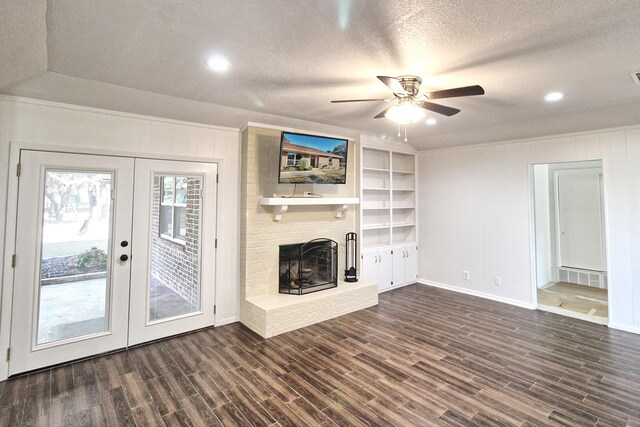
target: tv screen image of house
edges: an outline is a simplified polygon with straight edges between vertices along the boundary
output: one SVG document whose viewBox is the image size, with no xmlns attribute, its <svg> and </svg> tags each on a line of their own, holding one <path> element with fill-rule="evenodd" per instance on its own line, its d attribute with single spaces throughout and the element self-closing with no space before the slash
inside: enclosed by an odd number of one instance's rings
<svg viewBox="0 0 640 427">
<path fill-rule="evenodd" d="M 281 137 L 279 174 L 278 183 L 305 184 L 344 184 L 346 180 L 348 141 L 343 139 L 287 132 L 282 132 Z"/>
</svg>

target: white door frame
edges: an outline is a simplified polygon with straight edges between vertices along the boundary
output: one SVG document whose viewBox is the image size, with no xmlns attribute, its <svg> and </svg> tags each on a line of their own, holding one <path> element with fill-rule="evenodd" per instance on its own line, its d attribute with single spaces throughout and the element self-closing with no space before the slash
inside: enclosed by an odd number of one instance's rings
<svg viewBox="0 0 640 427">
<path fill-rule="evenodd" d="M 11 313 L 13 294 L 14 270 L 12 266 L 12 256 L 15 252 L 17 215 L 18 179 L 16 172 L 21 150 L 45 151 L 76 154 L 101 155 L 166 160 L 174 160 L 211 163 L 217 163 L 220 184 L 224 184 L 225 170 L 225 159 L 193 156 L 158 154 L 143 152 L 132 152 L 121 150 L 113 150 L 34 143 L 15 141 L 9 141 L 9 153 L 7 189 L 5 231 L 3 269 L 0 309 L 0 382 L 8 379 L 9 363 L 6 356 L 10 347 Z M 217 203 L 216 218 L 223 218 L 222 207 L 225 203 Z M 215 284 L 222 283 L 221 268 L 217 268 L 216 271 Z M 219 185 L 218 198 L 224 201 L 223 185 Z M 214 326 L 225 320 L 220 318 L 216 313 L 214 317 Z M 215 301 L 219 300 L 217 293 L 219 287 L 215 285 Z M 219 252 L 215 251 L 216 265 L 221 265 L 218 261 Z"/>
<path fill-rule="evenodd" d="M 605 264 L 607 273 L 611 272 L 609 250 L 610 246 L 609 237 L 609 225 L 607 183 L 608 170 L 609 166 L 607 160 L 603 158 L 593 158 L 591 159 L 577 159 L 540 162 L 528 162 L 529 222 L 530 248 L 530 273 L 531 299 L 533 310 L 538 308 L 537 294 L 536 247 L 535 218 L 535 183 L 534 166 L 547 164 L 548 165 L 560 163 L 570 163 L 592 161 L 600 161 L 602 165 L 602 200 L 604 239 L 604 252 Z M 614 312 L 615 306 L 612 297 L 612 288 L 616 285 L 608 281 L 607 291 L 609 319 L 609 327 L 611 324 L 611 313 Z"/>
</svg>

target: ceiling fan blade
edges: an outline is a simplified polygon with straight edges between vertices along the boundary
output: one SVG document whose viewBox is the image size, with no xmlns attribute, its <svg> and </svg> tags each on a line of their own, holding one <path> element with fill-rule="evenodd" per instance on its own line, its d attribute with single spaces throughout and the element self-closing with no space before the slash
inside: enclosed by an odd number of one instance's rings
<svg viewBox="0 0 640 427">
<path fill-rule="evenodd" d="M 403 95 L 407 95 L 407 93 L 402 85 L 398 79 L 394 77 L 382 76 L 377 76 L 378 79 L 392 90 L 396 94 Z"/>
<path fill-rule="evenodd" d="M 387 101 L 384 99 L 352 99 L 348 100 L 332 100 L 331 103 L 340 103 L 359 102 L 378 101 Z"/>
<path fill-rule="evenodd" d="M 373 117 L 376 118 L 381 118 L 385 117 L 386 112 L 392 107 L 388 107 L 375 116 Z"/>
<path fill-rule="evenodd" d="M 431 92 L 426 94 L 429 99 L 435 99 L 446 98 L 459 97 L 479 95 L 483 95 L 485 92 L 483 88 L 477 84 L 473 86 L 469 86 Z"/>
<path fill-rule="evenodd" d="M 441 105 L 429 102 L 424 102 L 417 105 L 423 108 L 447 116 L 452 116 L 460 112 L 461 110 L 454 108 Z"/>
</svg>

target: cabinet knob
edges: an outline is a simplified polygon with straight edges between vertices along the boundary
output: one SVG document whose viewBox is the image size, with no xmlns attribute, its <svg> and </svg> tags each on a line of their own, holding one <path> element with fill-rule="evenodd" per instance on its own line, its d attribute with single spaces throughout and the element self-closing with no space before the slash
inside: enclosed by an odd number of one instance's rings
<svg viewBox="0 0 640 427">
<path fill-rule="evenodd" d="M 120 256 L 120 260 L 124 262 L 128 260 L 129 258 L 127 254 L 123 254 Z"/>
</svg>

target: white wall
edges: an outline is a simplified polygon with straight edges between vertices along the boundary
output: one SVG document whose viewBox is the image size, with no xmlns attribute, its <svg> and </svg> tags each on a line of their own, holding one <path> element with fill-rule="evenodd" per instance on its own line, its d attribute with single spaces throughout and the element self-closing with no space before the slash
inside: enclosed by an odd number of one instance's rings
<svg viewBox="0 0 640 427">
<path fill-rule="evenodd" d="M 419 159 L 420 243 L 420 278 L 424 281 L 525 306 L 532 306 L 534 288 L 533 219 L 532 196 L 533 188 L 531 164 L 603 159 L 605 209 L 610 295 L 610 326 L 640 332 L 640 244 L 640 158 L 640 128 L 634 127 L 488 145 L 475 146 L 420 152 Z M 470 281 L 463 281 L 462 270 L 470 271 Z M 499 287 L 494 284 L 495 275 L 502 279 Z"/>
<path fill-rule="evenodd" d="M 43 144 L 55 147 L 67 147 L 80 152 L 93 151 L 136 156 L 161 157 L 171 159 L 198 159 L 204 161 L 216 161 L 219 165 L 220 183 L 219 187 L 218 242 L 216 297 L 217 310 L 216 325 L 238 320 L 239 258 L 239 202 L 240 134 L 238 129 L 224 128 L 72 106 L 25 99 L 0 97 L 0 225 L 0 244 L 4 244 L 6 236 L 11 239 L 14 229 L 5 229 L 8 199 L 7 192 L 9 180 L 15 180 L 15 164 L 9 164 L 10 143 L 31 144 Z M 6 288 L 11 286 L 11 255 L 0 246 L 1 263 L 0 272 L 2 295 L 7 295 Z M 0 351 L 4 352 L 8 342 L 8 313 L 4 311 L 1 315 Z M 2 357 L 0 364 L 0 381 L 4 376 L 6 366 Z M 1 305 L 7 308 L 7 300 Z"/>
</svg>

